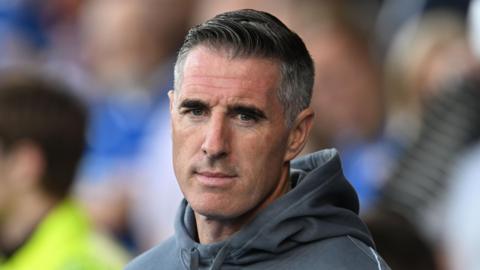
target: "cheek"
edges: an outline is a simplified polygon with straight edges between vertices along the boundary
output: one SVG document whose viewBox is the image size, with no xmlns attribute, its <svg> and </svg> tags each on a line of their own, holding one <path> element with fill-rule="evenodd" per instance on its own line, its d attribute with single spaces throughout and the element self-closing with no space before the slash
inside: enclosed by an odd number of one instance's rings
<svg viewBox="0 0 480 270">
<path fill-rule="evenodd" d="M 283 137 L 281 131 L 277 133 L 271 133 L 264 136 L 244 136 L 239 140 L 237 140 L 237 155 L 234 155 L 235 160 L 232 161 L 242 166 L 241 170 L 253 181 L 259 181 L 258 185 L 265 185 L 264 181 L 269 181 L 270 177 L 279 170 L 283 163 L 283 159 L 286 151 L 287 140 Z"/>
<path fill-rule="evenodd" d="M 184 123 L 184 119 L 182 119 L 178 115 L 172 117 L 172 136 L 173 150 L 176 154 L 180 155 L 184 155 L 192 151 L 195 147 L 199 147 L 199 141 L 202 135 L 202 130 L 197 127 L 193 125 L 189 125 Z"/>
<path fill-rule="evenodd" d="M 173 124 L 172 127 L 172 153 L 174 169 L 177 176 L 177 178 L 181 178 L 185 175 L 183 175 L 188 168 L 189 161 L 195 153 L 195 149 L 198 149 L 195 137 L 197 133 L 186 130 L 182 128 L 177 125 Z"/>
<path fill-rule="evenodd" d="M 9 185 L 9 183 L 7 177 L 8 177 L 2 169 L 0 164 L 0 215 L 3 210 L 9 199 L 9 195 L 13 195 L 14 197 L 14 193 L 12 189 Z"/>
</svg>

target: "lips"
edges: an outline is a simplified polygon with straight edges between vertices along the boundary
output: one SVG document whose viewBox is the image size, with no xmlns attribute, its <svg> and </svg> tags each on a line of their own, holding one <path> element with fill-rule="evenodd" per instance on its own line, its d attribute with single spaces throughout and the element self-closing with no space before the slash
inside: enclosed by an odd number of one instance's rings
<svg viewBox="0 0 480 270">
<path fill-rule="evenodd" d="M 232 174 L 230 174 L 219 172 L 201 171 L 202 172 L 197 172 L 197 174 L 207 177 L 219 178 L 223 178 L 234 177 L 234 175 Z"/>
<path fill-rule="evenodd" d="M 232 184 L 234 179 L 237 177 L 235 174 L 229 173 L 220 172 L 208 171 L 198 171 L 200 172 L 195 172 L 196 179 L 197 179 L 199 183 L 205 186 L 210 187 L 224 187 Z"/>
</svg>

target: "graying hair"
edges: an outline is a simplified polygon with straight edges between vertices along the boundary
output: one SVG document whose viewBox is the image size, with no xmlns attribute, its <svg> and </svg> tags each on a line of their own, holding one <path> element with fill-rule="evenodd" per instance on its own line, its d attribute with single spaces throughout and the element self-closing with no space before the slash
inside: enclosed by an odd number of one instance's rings
<svg viewBox="0 0 480 270">
<path fill-rule="evenodd" d="M 247 9 L 220 14 L 205 22 L 190 29 L 179 52 L 175 66 L 175 76 L 174 87 L 177 91 L 180 87 L 185 60 L 192 49 L 200 45 L 217 50 L 225 50 L 231 58 L 244 57 L 255 57 L 271 59 L 279 63 L 281 78 L 277 96 L 284 109 L 284 113 L 287 126 L 291 126 L 299 113 L 309 106 L 311 98 L 314 79 L 314 72 L 313 61 L 303 42 L 300 37 L 289 29 L 279 20 L 269 13 Z"/>
</svg>

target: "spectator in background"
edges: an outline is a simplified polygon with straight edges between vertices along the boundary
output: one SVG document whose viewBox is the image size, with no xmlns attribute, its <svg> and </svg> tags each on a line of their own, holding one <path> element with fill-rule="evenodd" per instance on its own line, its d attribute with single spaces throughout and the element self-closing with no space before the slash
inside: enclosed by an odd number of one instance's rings
<svg viewBox="0 0 480 270">
<path fill-rule="evenodd" d="M 160 134 L 168 131 L 168 99 L 166 94 L 172 87 L 172 70 L 174 54 L 184 35 L 194 3 L 190 0 L 175 1 L 149 0 L 136 1 L 94 0 L 86 3 L 80 16 L 82 51 L 85 55 L 84 70 L 88 73 L 90 81 L 96 91 L 88 97 L 92 119 L 88 135 L 86 156 L 80 170 L 77 194 L 100 226 L 107 228 L 128 239 L 128 243 L 132 248 L 140 250 L 146 249 L 173 231 L 170 227 L 165 227 L 165 223 L 170 225 L 174 215 L 171 204 L 176 204 L 180 199 L 178 188 L 169 184 L 175 182 L 169 158 L 157 158 L 161 156 L 167 156 L 170 151 L 169 141 Z M 156 163 L 152 168 L 151 144 L 159 145 L 155 158 Z M 165 205 L 165 209 L 160 209 L 156 205 Z M 163 215 L 157 215 L 159 209 Z"/>
<path fill-rule="evenodd" d="M 387 130 L 388 136 L 393 137 L 407 148 L 417 137 L 425 104 L 439 93 L 445 86 L 453 81 L 461 81 L 466 73 L 470 71 L 474 63 L 472 55 L 467 42 L 463 19 L 459 14 L 447 9 L 433 10 L 407 21 L 395 36 L 387 53 L 385 61 L 385 83 L 387 107 Z"/>
<path fill-rule="evenodd" d="M 464 149 L 480 136 L 478 125 L 480 101 L 475 84 L 468 78 L 474 67 L 474 59 L 467 43 L 465 28 L 460 18 L 446 11 L 431 11 L 409 25 L 392 46 L 392 56 L 389 60 L 391 65 L 389 84 L 393 95 L 390 99 L 399 103 L 392 105 L 391 131 L 402 130 L 409 128 L 415 128 L 404 155 L 394 169 L 383 190 L 380 206 L 391 210 L 405 217 L 416 226 L 432 243 L 438 241 L 441 200 L 446 191 L 447 177 L 453 163 Z M 408 114 L 408 118 L 396 118 L 402 113 Z M 417 128 L 413 125 L 417 122 Z"/>
<path fill-rule="evenodd" d="M 163 138 L 169 124 L 168 107 L 167 91 L 172 88 L 172 74 L 173 56 L 185 33 L 195 2 L 190 0 L 175 1 L 153 0 L 128 1 L 80 0 L 45 0 L 40 3 L 35 0 L 17 0 L 0 2 L 0 66 L 27 65 L 44 69 L 67 81 L 79 97 L 85 101 L 92 120 L 87 128 L 87 145 L 86 155 L 80 165 L 78 179 L 75 183 L 74 192 L 94 219 L 95 224 L 119 234 L 131 248 L 144 250 L 172 232 L 171 223 L 175 213 L 170 203 L 176 204 L 180 199 L 180 193 L 174 181 L 170 158 L 170 141 Z M 159 146 L 154 150 L 163 152 L 152 155 L 151 143 Z M 162 209 L 147 207 L 158 204 L 166 206 Z M 164 216 L 154 215 L 158 211 L 164 212 Z"/>
<path fill-rule="evenodd" d="M 459 194 L 464 195 L 466 190 L 462 192 L 454 191 L 455 195 L 449 195 L 452 191 L 452 187 L 464 186 L 459 183 L 463 177 L 468 181 L 468 171 L 474 175 L 470 169 L 464 171 L 451 176 L 452 171 L 465 153 L 480 137 L 480 94 L 478 86 L 470 80 L 465 80 L 457 84 L 453 84 L 446 90 L 439 93 L 437 97 L 431 99 L 426 106 L 423 115 L 419 135 L 408 150 L 382 191 L 382 195 L 378 202 L 377 207 L 368 213 L 367 224 L 375 223 L 378 218 L 387 215 L 398 216 L 413 226 L 410 237 L 415 237 L 423 242 L 434 255 L 438 267 L 445 265 L 452 254 L 458 255 L 462 247 L 449 237 L 453 235 L 457 237 L 471 229 L 472 221 L 465 215 L 474 204 L 464 203 L 472 199 L 464 198 L 460 200 Z M 382 241 L 391 243 L 385 246 L 388 254 L 395 254 L 394 250 L 389 249 L 402 244 L 401 239 L 396 237 L 396 223 L 386 223 L 383 228 L 370 226 L 373 235 L 391 230 L 392 234 L 383 234 Z M 407 253 L 396 253 L 398 262 L 410 260 Z M 455 197 L 454 207 L 445 207 L 445 200 L 449 197 Z M 458 219 L 445 220 L 445 213 L 449 217 L 457 217 Z M 445 232 L 448 236 L 447 246 L 443 240 Z M 464 207 L 464 212 L 459 212 L 458 203 Z M 463 243 L 473 243 L 467 238 L 462 238 Z M 455 212 L 448 213 L 448 209 L 455 209 Z M 467 267 L 454 269 L 476 269 Z M 466 225 L 463 229 L 458 224 Z M 455 249 L 454 253 L 444 253 L 449 252 Z"/>
<path fill-rule="evenodd" d="M 373 19 L 368 23 L 368 18 L 374 18 L 375 10 L 359 15 L 351 10 L 352 7 L 345 2 L 339 1 L 291 1 L 295 4 L 290 23 L 304 37 L 314 60 L 316 72 L 315 82 L 312 99 L 312 108 L 317 112 L 311 134 L 303 153 L 310 153 L 324 148 L 333 147 L 337 148 L 341 154 L 346 177 L 357 190 L 360 200 L 362 212 L 370 207 L 377 197 L 377 193 L 387 176 L 398 151 L 396 144 L 383 137 L 384 105 L 380 68 L 369 45 L 369 25 L 373 24 Z"/>
<path fill-rule="evenodd" d="M 388 83 L 392 95 L 389 99 L 398 103 L 393 104 L 391 113 L 399 115 L 403 113 L 404 118 L 391 119 L 396 135 L 408 128 L 413 129 L 405 154 L 400 160 L 384 187 L 376 209 L 367 215 L 373 218 L 387 214 L 400 216 L 413 226 L 419 238 L 423 240 L 434 253 L 438 267 L 444 266 L 450 255 L 443 252 L 452 248 L 460 251 L 461 247 L 450 242 L 445 249 L 442 234 L 449 230 L 460 231 L 458 226 L 449 226 L 444 224 L 456 224 L 445 221 L 445 199 L 459 180 L 451 177 L 452 170 L 459 160 L 463 160 L 463 155 L 480 137 L 480 95 L 477 74 L 473 74 L 475 63 L 466 38 L 463 19 L 447 10 L 433 10 L 405 25 L 404 29 L 394 41 L 387 63 Z M 390 247 L 401 244 L 393 233 L 386 240 L 392 243 Z M 476 269 L 467 267 L 461 267 L 457 269 Z M 465 224 L 466 219 L 456 221 Z M 396 226 L 390 226 L 392 231 Z"/>
<path fill-rule="evenodd" d="M 58 82 L 49 80 L 36 75 L 19 71 L 3 71 L 0 80 L 0 269 L 12 270 L 35 269 L 90 269 L 94 270 L 109 269 L 120 269 L 127 258 L 124 252 L 107 237 L 94 231 L 85 213 L 70 196 L 70 191 L 79 161 L 84 150 L 86 117 L 83 106 Z"/>
<path fill-rule="evenodd" d="M 480 136 L 474 141 L 472 146 L 467 148 L 460 154 L 460 158 L 453 163 L 451 172 L 448 176 L 447 185 L 447 193 L 445 197 L 445 202 L 442 206 L 445 211 L 445 216 L 442 222 L 442 249 L 446 264 L 450 270 L 474 269 L 480 269 L 480 258 L 478 254 L 480 246 L 480 212 L 477 207 L 480 206 L 480 166 Z M 470 82 L 472 90 L 476 92 L 480 99 L 480 4 L 480 0 L 476 0 L 471 2 L 470 8 L 468 14 L 468 25 L 470 45 L 476 57 L 476 67 Z M 479 123 L 480 116 L 475 124 L 480 131 Z M 476 105 L 480 107 L 480 100 Z"/>
</svg>

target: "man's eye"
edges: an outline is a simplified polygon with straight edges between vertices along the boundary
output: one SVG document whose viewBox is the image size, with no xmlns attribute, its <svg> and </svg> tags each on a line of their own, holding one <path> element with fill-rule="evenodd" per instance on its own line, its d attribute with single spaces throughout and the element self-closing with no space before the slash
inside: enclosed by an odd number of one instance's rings
<svg viewBox="0 0 480 270">
<path fill-rule="evenodd" d="M 205 116 L 206 115 L 206 111 L 204 109 L 200 108 L 186 108 L 183 110 L 181 110 L 181 114 L 184 115 L 188 116 L 191 118 L 200 118 Z"/>
<path fill-rule="evenodd" d="M 245 122 L 256 122 L 257 120 L 258 119 L 254 116 L 248 114 L 240 113 L 242 114 L 238 114 L 238 119 Z"/>
<path fill-rule="evenodd" d="M 191 109 L 190 112 L 192 115 L 197 116 L 202 116 L 204 113 L 205 112 L 201 109 Z"/>
</svg>

